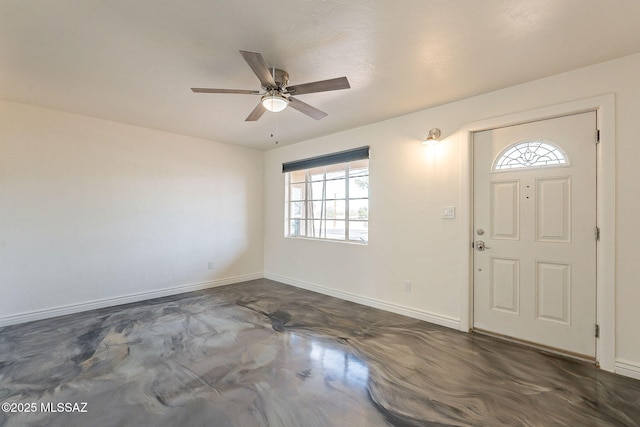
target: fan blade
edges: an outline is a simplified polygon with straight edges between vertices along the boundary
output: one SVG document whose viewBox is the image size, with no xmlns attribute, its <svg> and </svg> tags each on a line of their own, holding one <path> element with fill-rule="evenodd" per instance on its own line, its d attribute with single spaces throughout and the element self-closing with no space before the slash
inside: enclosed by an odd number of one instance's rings
<svg viewBox="0 0 640 427">
<path fill-rule="evenodd" d="M 346 76 L 337 78 L 303 84 L 290 86 L 286 88 L 289 93 L 296 95 L 319 92 L 336 90 L 347 89 L 351 87 Z"/>
<path fill-rule="evenodd" d="M 247 90 L 225 89 L 221 89 L 201 88 L 190 88 L 195 93 L 208 93 L 231 94 L 259 94 L 259 91 L 251 90 Z"/>
<path fill-rule="evenodd" d="M 272 75 L 261 54 L 259 53 L 250 52 L 239 50 L 245 60 L 251 68 L 260 81 L 262 85 L 266 88 L 275 89 L 277 86 Z"/>
<path fill-rule="evenodd" d="M 315 119 L 315 120 L 319 120 L 327 116 L 327 113 L 326 113 L 299 100 L 290 96 L 288 99 L 289 101 L 289 105 L 293 108 Z"/>
<path fill-rule="evenodd" d="M 266 111 L 266 109 L 261 102 L 252 110 L 252 111 L 249 115 L 245 120 L 246 121 L 257 121 Z"/>
</svg>

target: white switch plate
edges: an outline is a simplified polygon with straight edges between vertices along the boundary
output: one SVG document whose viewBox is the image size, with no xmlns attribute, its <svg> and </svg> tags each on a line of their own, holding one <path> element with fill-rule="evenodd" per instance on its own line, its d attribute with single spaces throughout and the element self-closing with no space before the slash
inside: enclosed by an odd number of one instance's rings
<svg viewBox="0 0 640 427">
<path fill-rule="evenodd" d="M 455 217 L 455 207 L 453 206 L 446 206 L 442 208 L 442 218 L 447 219 L 454 219 Z"/>
</svg>

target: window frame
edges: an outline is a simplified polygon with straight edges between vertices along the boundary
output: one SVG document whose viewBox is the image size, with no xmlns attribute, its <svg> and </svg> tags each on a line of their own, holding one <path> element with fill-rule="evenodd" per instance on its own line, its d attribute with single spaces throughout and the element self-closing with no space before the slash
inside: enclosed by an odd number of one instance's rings
<svg viewBox="0 0 640 427">
<path fill-rule="evenodd" d="M 369 241 L 368 234 L 369 214 L 368 210 L 370 195 L 369 185 L 370 167 L 368 155 L 367 157 L 344 162 L 331 163 L 318 166 L 297 169 L 285 172 L 285 227 L 284 234 L 285 238 L 318 240 L 367 245 Z M 367 177 L 366 197 L 352 197 L 351 180 L 359 177 Z M 367 214 L 366 219 L 351 218 L 350 213 L 351 202 L 363 200 L 367 201 Z M 344 180 L 344 197 L 328 198 L 326 192 L 328 182 Z M 327 203 L 333 201 L 344 202 L 344 217 L 327 218 Z M 344 222 L 344 236 L 340 238 L 330 237 L 327 233 L 326 224 L 331 221 L 339 221 Z M 350 232 L 354 224 L 363 224 L 366 229 L 366 239 L 350 239 Z M 292 196 L 292 189 L 294 185 L 304 184 L 303 197 L 295 200 Z M 316 237 L 315 232 L 309 230 L 309 225 L 316 220 L 326 227 Z M 360 166 L 352 166 L 366 160 L 366 174 L 352 175 L 352 168 L 364 169 Z M 322 202 L 320 219 L 316 219 L 313 214 L 313 202 Z M 314 184 L 322 183 L 322 193 L 320 198 L 314 195 L 310 188 Z M 344 173 L 339 177 L 327 177 L 331 173 L 330 168 L 339 168 L 343 166 Z M 304 222 L 304 230 L 299 228 L 297 234 L 292 233 L 294 219 Z M 302 204 L 303 215 L 295 214 L 293 210 L 296 203 Z M 299 173 L 304 172 L 304 180 L 291 181 L 295 172 Z M 312 174 L 315 169 L 316 173 L 319 168 L 323 168 L 322 179 L 313 178 Z"/>
</svg>

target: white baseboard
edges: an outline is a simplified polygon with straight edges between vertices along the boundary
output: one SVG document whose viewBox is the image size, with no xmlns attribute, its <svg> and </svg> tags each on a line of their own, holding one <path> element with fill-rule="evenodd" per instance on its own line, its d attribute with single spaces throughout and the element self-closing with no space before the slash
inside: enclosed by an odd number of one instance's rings
<svg viewBox="0 0 640 427">
<path fill-rule="evenodd" d="M 270 273 L 265 272 L 264 277 L 276 281 L 300 288 L 330 296 L 398 314 L 458 330 L 460 325 L 459 319 L 449 317 L 395 304 L 357 295 L 336 290 L 298 280 L 285 277 Z"/>
<path fill-rule="evenodd" d="M 247 281 L 264 278 L 262 272 L 191 284 L 183 285 L 167 288 L 108 298 L 33 311 L 0 317 L 0 327 L 61 316 L 96 309 L 114 306 L 162 297 L 169 296 Z"/>
<path fill-rule="evenodd" d="M 615 373 L 636 379 L 640 380 L 640 363 L 635 362 L 623 359 L 616 359 L 615 364 Z"/>
</svg>

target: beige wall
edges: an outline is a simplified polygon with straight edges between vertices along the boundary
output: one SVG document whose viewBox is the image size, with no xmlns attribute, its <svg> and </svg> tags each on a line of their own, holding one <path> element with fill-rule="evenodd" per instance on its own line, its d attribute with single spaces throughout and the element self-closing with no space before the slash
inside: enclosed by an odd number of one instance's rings
<svg viewBox="0 0 640 427">
<path fill-rule="evenodd" d="M 263 152 L 9 102 L 0 102 L 0 283 L 2 290 L 0 301 L 0 324 L 9 323 L 150 297 L 261 276 L 263 267 L 262 184 Z"/>
<path fill-rule="evenodd" d="M 606 283 L 601 286 L 615 286 L 616 334 L 615 357 L 619 372 L 640 377 L 640 335 L 636 332 L 640 321 L 640 265 L 638 261 L 640 229 L 635 222 L 640 215 L 640 191 L 638 167 L 640 157 L 640 54 L 491 93 L 344 132 L 267 152 L 265 158 L 265 275 L 301 286 L 402 312 L 453 327 L 462 319 L 464 288 L 469 286 L 466 271 L 468 265 L 463 248 L 467 245 L 469 234 L 464 220 L 468 213 L 458 209 L 456 220 L 441 220 L 441 207 L 450 205 L 461 206 L 469 203 L 461 198 L 468 167 L 463 154 L 467 140 L 463 128 L 473 122 L 611 93 L 615 94 L 616 174 L 616 284 Z M 283 234 L 283 178 L 280 166 L 283 162 L 364 145 L 371 145 L 370 178 L 370 241 L 368 246 L 307 240 L 284 239 Z M 423 147 L 419 142 L 433 126 L 443 130 L 444 140 L 435 147 Z M 409 293 L 403 291 L 404 280 L 412 280 L 413 290 Z"/>
</svg>

